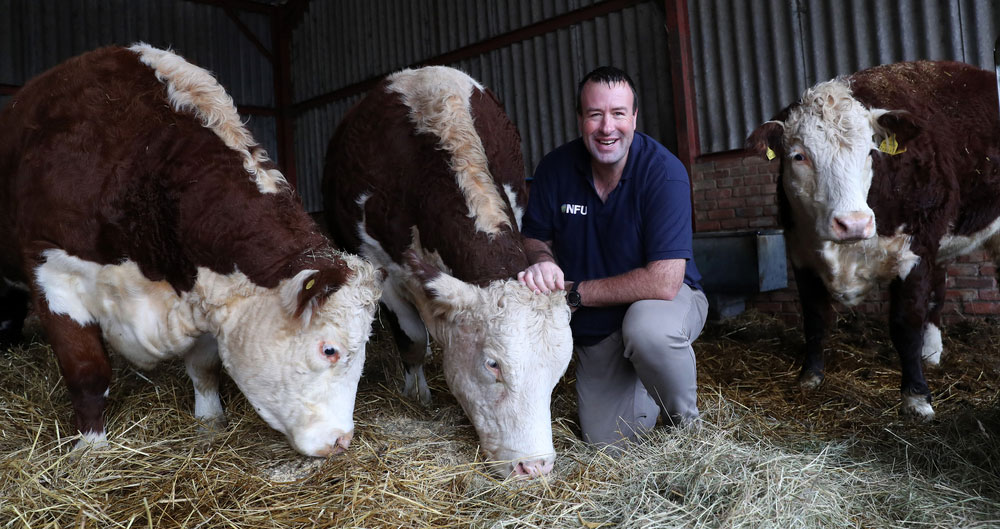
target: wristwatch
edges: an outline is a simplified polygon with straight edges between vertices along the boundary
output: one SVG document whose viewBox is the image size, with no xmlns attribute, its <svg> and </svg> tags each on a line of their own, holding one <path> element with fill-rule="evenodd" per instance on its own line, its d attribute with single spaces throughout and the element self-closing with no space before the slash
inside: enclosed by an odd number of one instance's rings
<svg viewBox="0 0 1000 529">
<path fill-rule="evenodd" d="M 570 290 L 567 294 L 567 301 L 568 305 L 572 308 L 577 308 L 582 305 L 582 301 L 581 296 L 577 290 L 580 283 L 580 281 L 575 281 L 573 285 Z"/>
</svg>

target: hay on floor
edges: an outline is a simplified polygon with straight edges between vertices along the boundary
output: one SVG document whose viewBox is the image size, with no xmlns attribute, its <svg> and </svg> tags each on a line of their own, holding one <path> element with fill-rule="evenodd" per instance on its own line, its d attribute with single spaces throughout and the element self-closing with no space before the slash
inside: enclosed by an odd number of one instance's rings
<svg viewBox="0 0 1000 529">
<path fill-rule="evenodd" d="M 578 441 L 571 371 L 555 391 L 553 401 L 554 437 L 559 456 L 553 476 L 529 482 L 501 481 L 490 475 L 478 452 L 475 433 L 445 386 L 438 363 L 428 367 L 434 400 L 428 409 L 403 399 L 395 388 L 401 374 L 387 332 L 379 330 L 373 338 L 356 408 L 356 435 L 348 454 L 324 460 L 298 456 L 279 433 L 267 428 L 228 379 L 222 390 L 230 425 L 219 435 L 208 438 L 192 419 L 193 392 L 180 362 L 165 363 L 153 372 L 139 372 L 117 358 L 107 417 L 110 447 L 81 453 L 69 451 L 75 440 L 68 397 L 51 350 L 37 333 L 23 346 L 0 352 L 0 528 L 90 527 L 155 528 L 171 527 L 294 528 L 321 527 L 880 527 L 986 527 L 1000 522 L 999 448 L 1000 328 L 980 321 L 944 328 L 947 353 L 940 368 L 927 370 L 938 418 L 928 425 L 915 425 L 899 418 L 899 365 L 882 321 L 846 317 L 832 336 L 825 383 L 814 393 L 802 393 L 795 384 L 801 332 L 765 315 L 749 313 L 724 323 L 710 324 L 696 346 L 699 359 L 700 402 L 705 418 L 699 429 L 658 430 L 619 459 Z"/>
</svg>

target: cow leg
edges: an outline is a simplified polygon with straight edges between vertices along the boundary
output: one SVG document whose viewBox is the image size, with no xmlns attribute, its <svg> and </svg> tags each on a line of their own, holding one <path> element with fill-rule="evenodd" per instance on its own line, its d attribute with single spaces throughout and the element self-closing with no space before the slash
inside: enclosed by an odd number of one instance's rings
<svg viewBox="0 0 1000 529">
<path fill-rule="evenodd" d="M 404 386 L 402 392 L 407 398 L 417 400 L 422 404 L 428 407 L 431 403 L 431 396 L 423 368 L 424 364 L 431 353 L 426 329 L 413 306 L 406 305 L 399 311 L 403 314 L 398 314 L 391 309 L 386 311 L 388 322 L 404 368 Z"/>
<path fill-rule="evenodd" d="M 103 416 L 111 381 L 111 367 L 102 343 L 100 327 L 95 324 L 82 325 L 68 316 L 50 312 L 45 299 L 37 299 L 35 305 L 47 339 L 56 354 L 62 375 L 69 392 L 74 412 L 75 426 L 82 436 L 75 446 L 75 450 L 91 446 L 101 446 L 108 443 Z"/>
<path fill-rule="evenodd" d="M 929 366 L 938 366 L 943 353 L 943 341 L 940 329 L 941 315 L 945 300 L 946 288 L 946 268 L 942 266 L 935 266 L 932 271 L 931 294 L 928 317 L 923 334 L 923 343 L 921 351 L 921 357 L 924 363 Z"/>
<path fill-rule="evenodd" d="M 904 279 L 894 279 L 890 286 L 890 336 L 900 357 L 902 406 L 900 412 L 923 421 L 928 421 L 934 418 L 930 392 L 922 370 L 921 355 L 925 325 L 928 321 L 928 315 L 934 273 L 932 265 L 927 263 L 934 257 L 930 256 L 922 259 Z"/>
<path fill-rule="evenodd" d="M 802 352 L 803 364 L 799 379 L 799 386 L 805 390 L 813 390 L 822 383 L 824 376 L 824 350 L 829 329 L 833 326 L 834 318 L 830 294 L 819 275 L 809 268 L 794 268 L 794 274 L 798 290 L 802 313 L 805 341 Z"/>
<path fill-rule="evenodd" d="M 225 428 L 227 423 L 220 399 L 219 386 L 221 363 L 218 353 L 218 347 L 215 338 L 210 335 L 203 335 L 197 339 L 190 349 L 184 355 L 186 370 L 194 385 L 195 397 L 194 415 L 196 419 L 202 422 L 209 433 L 220 431 Z"/>
<path fill-rule="evenodd" d="M 22 332 L 24 320 L 27 316 L 29 296 L 26 292 L 12 286 L 4 285 L 4 280 L 0 277 L 0 349 L 5 349 L 11 346 L 19 344 L 23 340 Z"/>
</svg>

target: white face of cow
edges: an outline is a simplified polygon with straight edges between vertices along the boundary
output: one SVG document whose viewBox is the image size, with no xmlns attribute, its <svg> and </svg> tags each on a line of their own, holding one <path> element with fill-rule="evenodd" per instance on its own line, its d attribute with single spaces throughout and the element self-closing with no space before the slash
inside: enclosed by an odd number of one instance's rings
<svg viewBox="0 0 1000 529">
<path fill-rule="evenodd" d="M 421 310 L 425 322 L 430 322 L 445 355 L 444 368 L 448 385 L 474 425 L 484 452 L 494 462 L 494 471 L 505 476 L 517 470 L 526 475 L 546 474 L 551 470 L 555 457 L 552 440 L 550 402 L 553 389 L 567 367 L 572 355 L 572 339 L 569 325 L 570 313 L 563 294 L 536 295 L 515 280 L 497 281 L 484 288 L 469 284 L 443 273 L 423 285 L 433 297 Z"/>
<path fill-rule="evenodd" d="M 322 303 L 313 303 L 298 316 L 294 316 L 294 307 L 302 289 L 321 288 L 311 282 L 315 271 L 307 270 L 256 296 L 243 298 L 229 307 L 218 336 L 219 352 L 227 371 L 262 418 L 273 428 L 285 434 L 294 448 L 305 455 L 321 457 L 338 453 L 346 449 L 353 435 L 353 413 L 357 388 L 365 359 L 365 348 L 381 289 L 381 277 L 372 266 L 352 256 L 346 256 L 353 273 L 349 281 Z"/>
<path fill-rule="evenodd" d="M 835 80 L 820 84 L 804 92 L 800 106 L 793 107 L 783 125 L 783 142 L 786 159 L 783 176 L 784 188 L 798 222 L 811 223 L 819 240 L 837 242 L 851 242 L 871 238 L 876 234 L 875 217 L 866 200 L 873 179 L 871 150 L 875 148 L 875 124 L 879 114 L 868 110 L 852 96 L 845 81 Z"/>
</svg>

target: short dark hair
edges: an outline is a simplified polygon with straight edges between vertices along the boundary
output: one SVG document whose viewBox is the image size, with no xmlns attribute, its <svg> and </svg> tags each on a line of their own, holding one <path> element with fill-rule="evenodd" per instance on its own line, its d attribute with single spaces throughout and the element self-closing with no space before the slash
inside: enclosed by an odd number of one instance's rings
<svg viewBox="0 0 1000 529">
<path fill-rule="evenodd" d="M 578 86 L 576 104 L 576 110 L 578 115 L 582 115 L 582 109 L 581 102 L 583 87 L 589 82 L 600 82 L 611 86 L 621 83 L 627 83 L 633 94 L 633 114 L 638 110 L 638 95 L 633 81 L 626 72 L 618 68 L 611 66 L 601 66 L 586 74 L 580 82 Z"/>
</svg>

